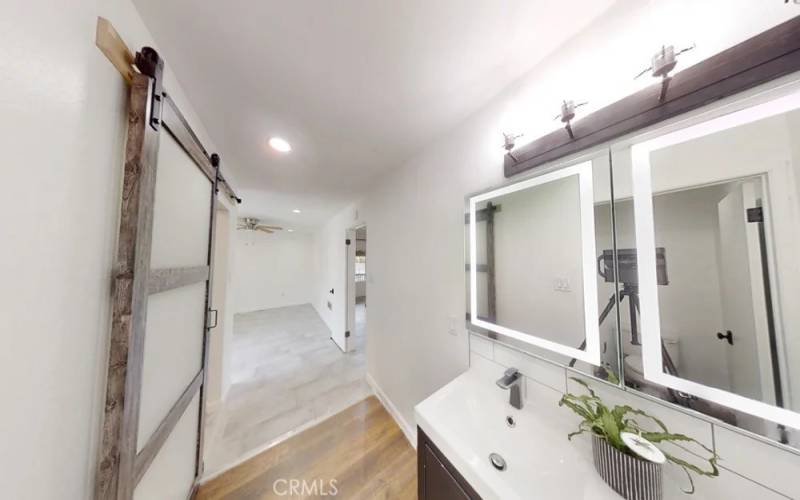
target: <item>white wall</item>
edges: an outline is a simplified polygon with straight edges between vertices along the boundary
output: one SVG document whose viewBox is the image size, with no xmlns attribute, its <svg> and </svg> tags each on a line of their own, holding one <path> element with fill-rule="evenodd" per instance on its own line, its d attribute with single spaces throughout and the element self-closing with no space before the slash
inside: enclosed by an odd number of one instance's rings
<svg viewBox="0 0 800 500">
<path fill-rule="evenodd" d="M 93 44 L 97 15 L 109 18 L 132 49 L 155 44 L 131 3 L 126 0 L 77 0 L 67 3 L 50 0 L 4 1 L 0 18 L 0 117 L 0 145 L 4 154 L 6 191 L 0 199 L 0 222 L 3 244 L 0 248 L 0 311 L 4 344 L 0 352 L 0 392 L 4 405 L 0 417 L 3 447 L 0 457 L 3 497 L 18 499 L 85 499 L 91 496 L 103 402 L 109 328 L 111 269 L 116 246 L 128 90 L 119 74 Z M 170 71 L 170 54 L 162 54 L 167 62 L 166 86 L 200 137 L 213 152 L 214 147 Z"/>
<path fill-rule="evenodd" d="M 235 236 L 235 247 L 233 283 L 235 313 L 241 313 L 308 303 L 311 301 L 312 273 L 312 239 L 310 234 L 300 233 L 277 232 L 269 234 L 263 232 L 238 230 Z"/>
<path fill-rule="evenodd" d="M 500 197 L 492 201 L 502 209 L 494 216 L 497 324 L 577 348 L 584 339 L 584 314 L 580 199 L 577 175 Z M 570 291 L 554 291 L 555 280 L 561 280 L 569 284 Z"/>
<path fill-rule="evenodd" d="M 654 198 L 654 211 L 657 217 L 658 237 L 657 245 L 666 248 L 669 285 L 659 287 L 662 335 L 679 341 L 680 359 L 676 360 L 682 377 L 728 390 L 730 384 L 725 347 L 713 334 L 722 329 L 722 313 L 717 262 L 718 246 L 718 226 L 717 203 L 724 193 L 715 193 L 711 188 L 672 193 Z M 633 221 L 633 209 L 631 201 L 624 201 L 616 204 L 618 248 L 635 248 Z M 624 341 L 630 339 L 629 304 L 627 300 L 623 304 L 621 319 Z M 640 350 L 624 342 L 624 351 L 630 353 Z M 610 227 L 606 227 L 607 234 L 611 234 Z"/>
<path fill-rule="evenodd" d="M 367 347 L 368 372 L 409 425 L 413 425 L 413 406 L 468 367 L 467 340 L 462 324 L 465 313 L 464 234 L 464 196 L 502 182 L 502 131 L 526 132 L 525 139 L 533 139 L 557 126 L 552 120 L 562 98 L 590 100 L 589 112 L 652 82 L 631 79 L 649 60 L 650 52 L 669 39 L 680 46 L 694 41 L 698 46 L 682 60 L 682 66 L 707 57 L 797 14 L 795 9 L 782 3 L 710 0 L 702 3 L 683 0 L 668 2 L 645 2 L 622 0 L 596 22 L 454 130 L 436 140 L 397 170 L 392 171 L 371 189 L 362 206 L 364 220 L 369 226 L 370 273 L 368 282 L 370 337 Z M 343 274 L 344 259 L 334 260 L 326 273 Z M 458 324 L 456 337 L 448 334 L 450 324 Z M 708 29 L 708 18 L 715 18 L 714 29 Z"/>
</svg>

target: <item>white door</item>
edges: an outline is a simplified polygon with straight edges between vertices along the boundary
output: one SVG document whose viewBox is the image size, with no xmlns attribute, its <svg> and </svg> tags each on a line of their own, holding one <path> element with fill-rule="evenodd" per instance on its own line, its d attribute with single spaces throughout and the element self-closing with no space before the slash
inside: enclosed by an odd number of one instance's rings
<svg viewBox="0 0 800 500">
<path fill-rule="evenodd" d="M 733 345 L 720 339 L 720 349 L 724 349 L 730 366 L 730 382 L 732 391 L 740 395 L 767 402 L 774 402 L 774 391 L 771 387 L 771 368 L 769 341 L 763 283 L 760 243 L 757 224 L 747 222 L 747 209 L 756 207 L 755 181 L 746 181 L 739 185 L 718 203 L 720 239 L 720 290 L 723 317 L 721 333 L 732 332 Z"/>
</svg>

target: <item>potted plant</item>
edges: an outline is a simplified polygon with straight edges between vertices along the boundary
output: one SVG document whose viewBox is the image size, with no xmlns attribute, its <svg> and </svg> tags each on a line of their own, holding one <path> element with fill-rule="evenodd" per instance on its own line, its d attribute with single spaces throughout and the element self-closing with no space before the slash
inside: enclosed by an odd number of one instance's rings
<svg viewBox="0 0 800 500">
<path fill-rule="evenodd" d="M 695 490 L 692 473 L 704 476 L 716 477 L 720 474 L 717 467 L 718 455 L 695 439 L 682 434 L 671 433 L 662 421 L 642 411 L 626 405 L 609 408 L 582 379 L 571 378 L 589 392 L 585 395 L 564 394 L 558 405 L 568 407 L 582 419 L 577 430 L 568 435 L 568 439 L 586 432 L 591 432 L 595 468 L 604 481 L 627 500 L 660 500 L 663 495 L 662 479 L 664 459 L 682 468 L 689 478 L 690 488 L 684 493 L 693 494 Z M 703 461 L 702 467 L 672 455 L 657 446 L 661 443 L 669 443 L 688 451 L 685 445 L 693 443 L 709 454 Z M 655 425 L 655 430 L 649 429 L 637 421 L 636 416 Z M 614 383 L 616 376 L 609 372 L 609 380 Z M 647 460 L 641 457 L 652 458 Z"/>
</svg>

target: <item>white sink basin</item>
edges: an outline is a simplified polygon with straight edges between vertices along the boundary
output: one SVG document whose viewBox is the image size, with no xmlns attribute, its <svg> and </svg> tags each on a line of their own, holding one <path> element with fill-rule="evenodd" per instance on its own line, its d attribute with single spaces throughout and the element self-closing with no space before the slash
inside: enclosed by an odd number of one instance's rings
<svg viewBox="0 0 800 500">
<path fill-rule="evenodd" d="M 503 368 L 491 361 L 476 363 L 466 372 L 418 405 L 415 410 L 417 423 L 484 500 L 499 499 L 506 500 L 519 499 L 620 500 L 620 496 L 604 483 L 594 470 L 588 439 L 580 437 L 568 442 L 566 435 L 574 429 L 577 421 L 566 408 L 558 408 L 557 403 L 561 395 L 554 390 L 529 381 L 522 411 L 509 406 L 509 392 L 496 387 L 495 381 L 503 374 Z M 490 453 L 498 453 L 506 460 L 507 468 L 503 472 L 494 468 L 489 459 Z M 509 415 L 515 420 L 515 427 L 509 427 L 505 421 Z"/>
</svg>

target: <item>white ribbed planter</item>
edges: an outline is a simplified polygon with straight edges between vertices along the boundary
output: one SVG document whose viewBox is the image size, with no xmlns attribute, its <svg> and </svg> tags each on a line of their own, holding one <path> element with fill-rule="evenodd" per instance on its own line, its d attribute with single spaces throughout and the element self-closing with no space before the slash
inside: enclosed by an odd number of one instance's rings
<svg viewBox="0 0 800 500">
<path fill-rule="evenodd" d="M 592 434 L 592 443 L 594 463 L 598 473 L 608 485 L 627 500 L 662 500 L 663 494 L 663 469 L 662 465 L 627 455 L 608 444 L 606 440 Z"/>
</svg>

